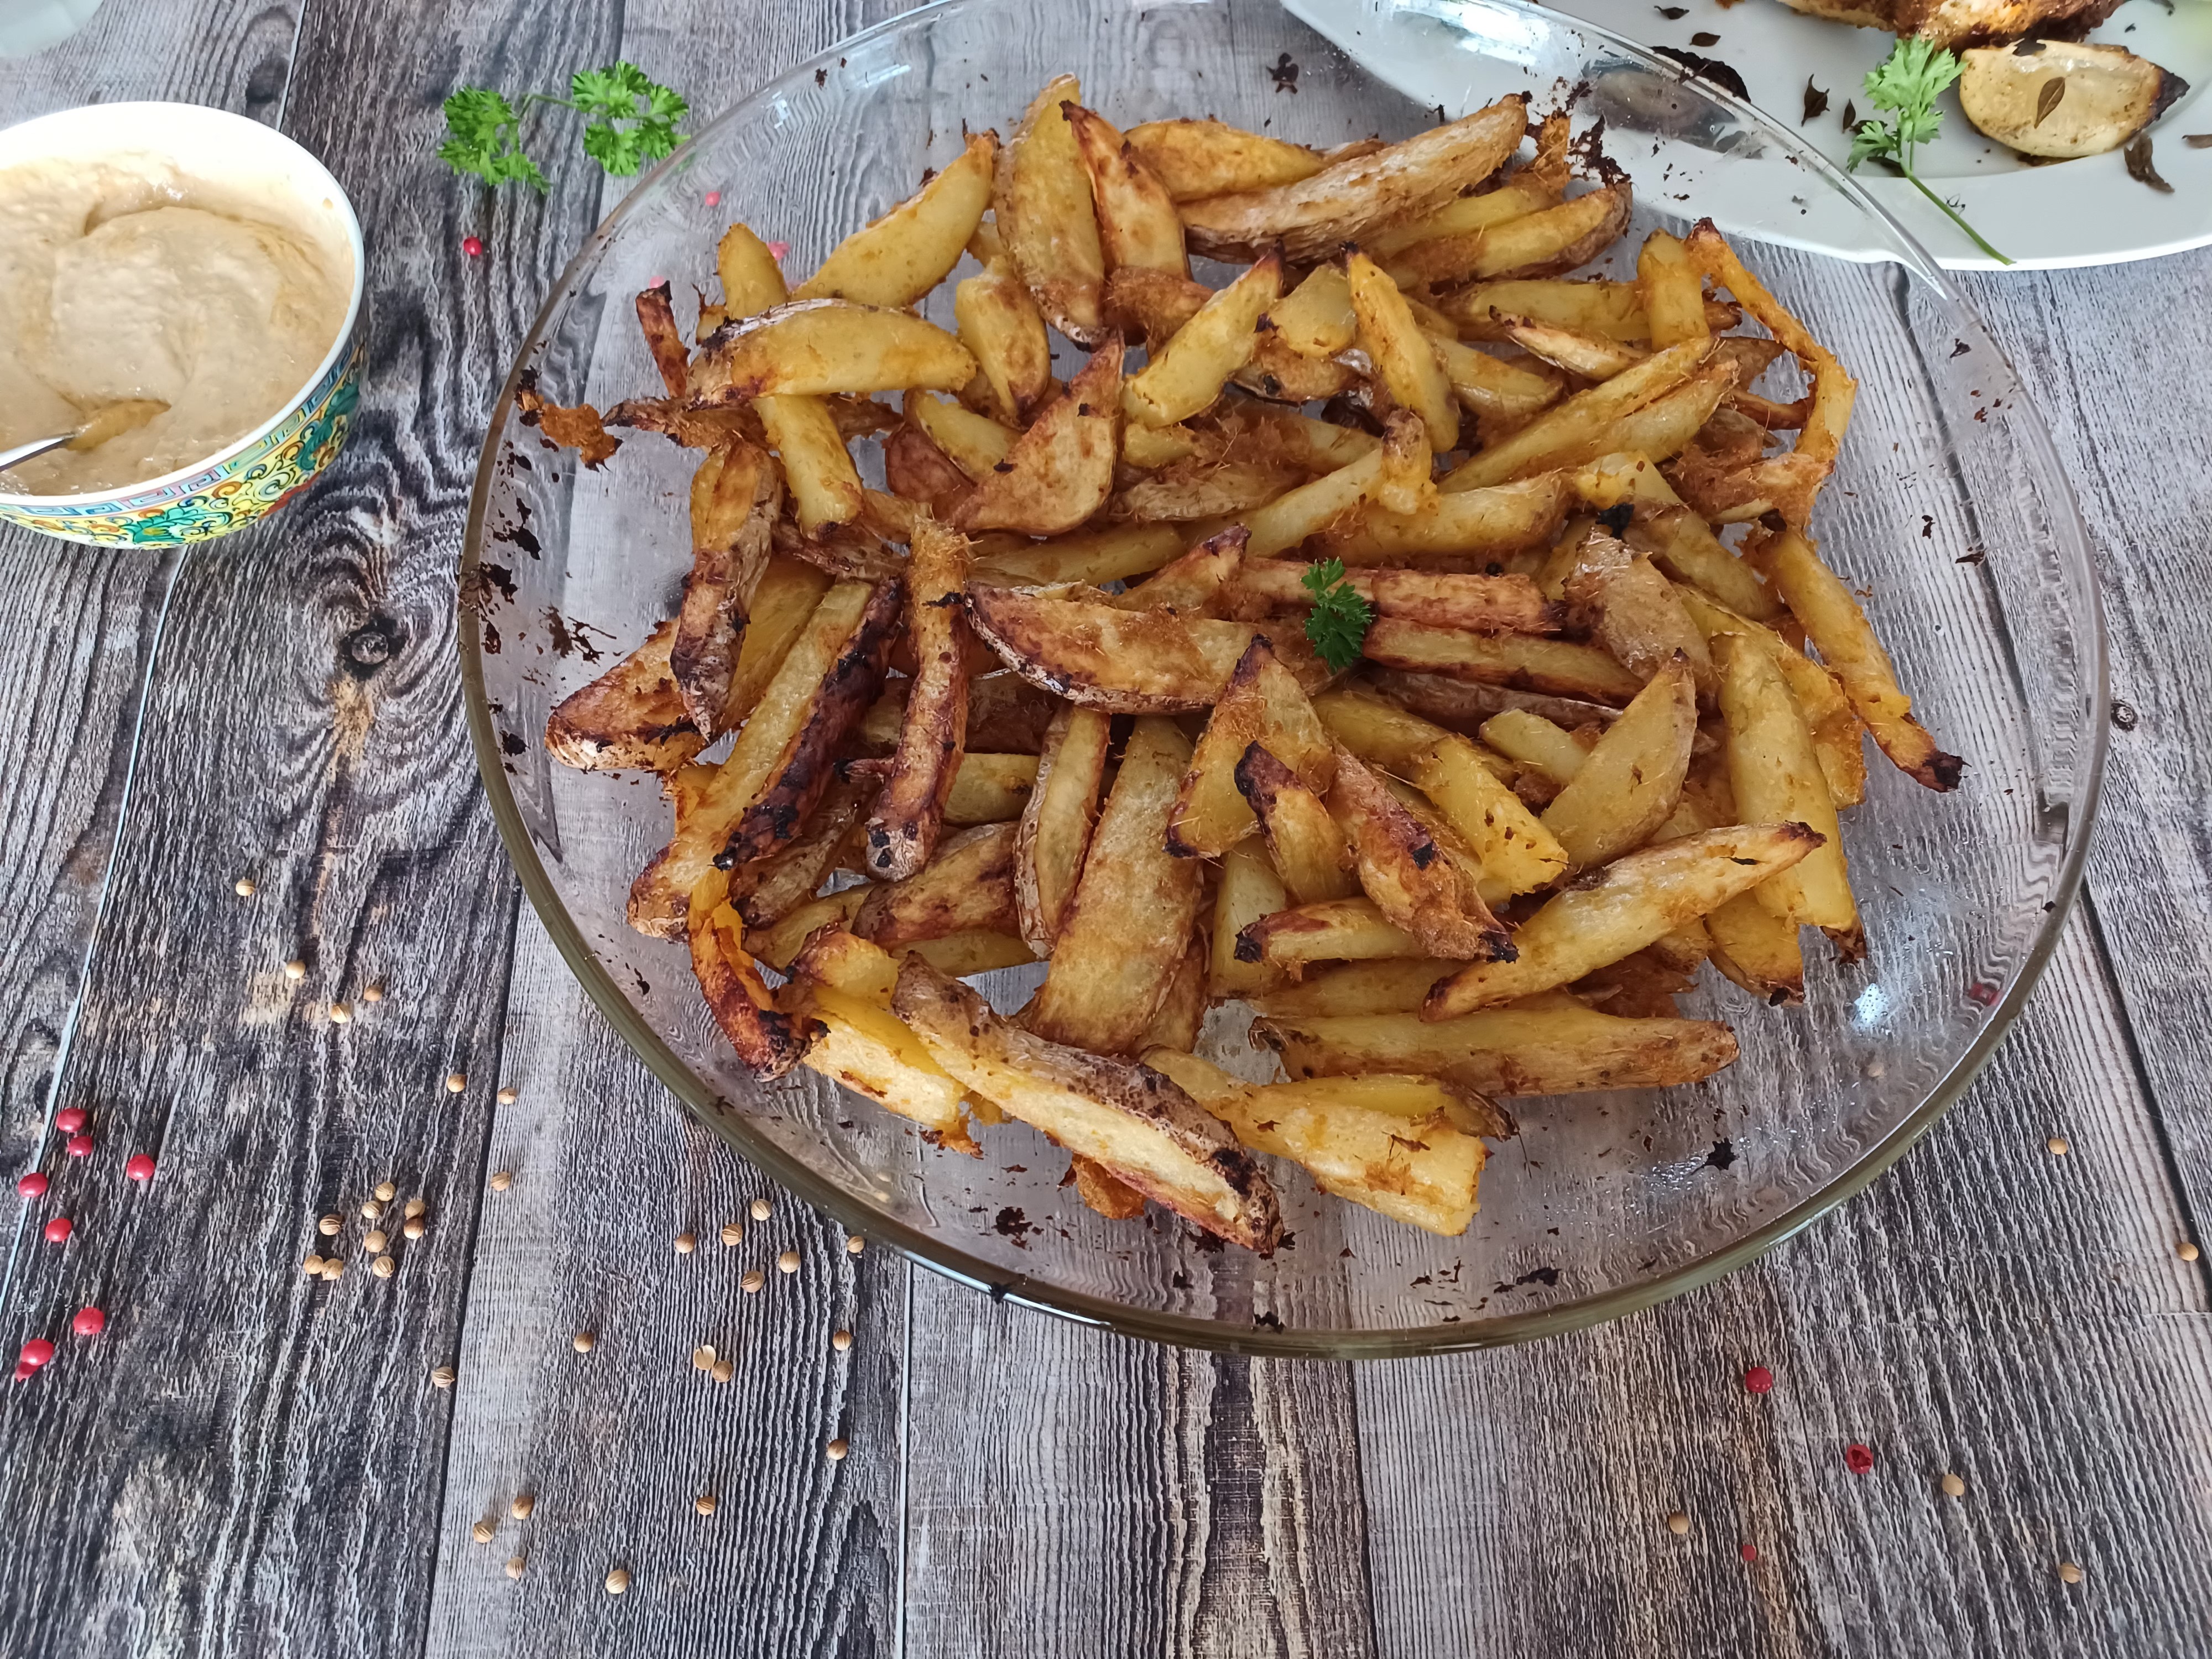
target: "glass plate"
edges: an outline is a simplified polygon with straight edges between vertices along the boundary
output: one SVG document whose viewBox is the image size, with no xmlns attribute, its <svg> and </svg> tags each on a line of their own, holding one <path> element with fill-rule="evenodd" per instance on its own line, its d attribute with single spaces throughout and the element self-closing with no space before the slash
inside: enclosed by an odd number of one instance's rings
<svg viewBox="0 0 2212 1659">
<path fill-rule="evenodd" d="M 1959 792 L 1929 794 L 1875 758 L 1869 799 L 1845 826 L 1872 952 L 1853 969 L 1811 951 L 1804 1008 L 1768 1010 L 1706 973 L 1689 1010 L 1731 1022 L 1743 1045 L 1736 1065 L 1695 1087 L 1512 1101 L 1522 1133 L 1496 1149 L 1468 1233 L 1440 1239 L 1317 1193 L 1298 1170 L 1276 1164 L 1290 1239 L 1270 1261 L 1220 1248 L 1154 1208 L 1138 1222 L 1103 1221 L 1062 1184 L 1066 1157 L 1019 1123 L 987 1132 L 983 1161 L 933 1150 L 908 1122 L 805 1072 L 765 1087 L 747 1076 L 713 1029 L 681 948 L 640 937 L 623 920 L 629 882 L 666 838 L 671 817 L 650 777 L 579 774 L 550 762 L 541 738 L 549 709 L 672 613 L 689 560 L 685 489 L 695 458 L 655 435 L 632 435 L 605 469 L 583 471 L 518 422 L 514 393 L 526 371 L 556 400 L 606 403 L 657 383 L 630 303 L 649 280 L 672 278 L 684 324 L 730 216 L 788 242 L 799 273 L 958 152 L 963 123 L 1010 132 L 1028 97 L 1054 72 L 1079 73 L 1087 100 L 1117 124 L 1199 113 L 1317 145 L 1418 131 L 1437 118 L 1379 83 L 1270 1 L 949 0 L 861 34 L 729 112 L 637 186 L 563 274 L 502 394 L 482 456 L 462 562 L 462 659 L 471 726 L 495 812 L 530 898 L 591 997 L 696 1116 L 792 1189 L 856 1231 L 996 1296 L 1167 1340 L 1262 1352 L 1368 1357 L 1518 1341 L 1621 1316 L 1739 1266 L 1857 1190 L 1898 1157 L 1964 1089 L 2029 992 L 2076 886 L 2102 768 L 2106 701 L 2102 625 L 2083 529 L 2045 430 L 1999 353 L 1943 274 L 1849 181 L 1790 135 L 1626 43 L 1545 10 L 1486 1 L 1446 20 L 1401 11 L 1376 16 L 1458 73 L 1452 115 L 1525 88 L 1541 107 L 1571 96 L 1640 189 L 1636 223 L 1607 268 L 1627 275 L 1644 231 L 1696 215 L 1702 167 L 1759 146 L 1790 158 L 1784 183 L 1739 232 L 1783 235 L 1802 212 L 1857 213 L 1874 263 L 1848 264 L 1744 243 L 1746 259 L 1861 379 L 1856 420 L 1815 527 L 1828 559 L 1854 583 L 1937 738 L 1971 763 Z M 1207 1038 L 1246 1075 L 1264 1075 L 1236 1007 L 1214 1011 Z M 996 974 L 985 987 L 1003 1008 L 1018 1006 L 1042 970 Z M 949 326 L 949 284 L 926 309 Z"/>
</svg>

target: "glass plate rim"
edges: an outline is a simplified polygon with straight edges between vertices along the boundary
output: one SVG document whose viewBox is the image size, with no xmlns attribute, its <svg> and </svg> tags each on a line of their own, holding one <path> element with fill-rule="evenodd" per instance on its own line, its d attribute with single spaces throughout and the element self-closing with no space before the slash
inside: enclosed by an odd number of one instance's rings
<svg viewBox="0 0 2212 1659">
<path fill-rule="evenodd" d="M 1364 1330 L 1311 1328 L 1235 1330 L 1202 1316 L 1154 1312 L 1010 1273 L 879 1213 L 856 1214 L 846 1197 L 806 1164 L 722 1111 L 720 1097 L 639 1017 L 562 904 L 508 786 L 488 702 L 472 577 L 481 557 L 502 429 L 531 362 L 526 343 L 507 376 L 489 416 L 471 494 L 459 573 L 459 653 L 466 723 L 495 824 L 521 884 L 556 949 L 599 1012 L 699 1122 L 806 1202 L 860 1236 L 988 1296 L 1097 1328 L 1196 1350 L 1289 1358 L 1382 1359 L 1502 1347 L 1604 1324 L 1702 1287 L 1749 1263 L 1865 1189 L 1925 1134 L 1973 1082 L 2026 1005 L 2057 945 L 2077 899 L 2101 795 L 2109 740 L 2110 689 L 2106 616 L 2078 502 L 2039 406 L 2024 400 L 2016 408 L 2021 438 L 2057 483 L 2064 513 L 2051 514 L 2090 600 L 2087 678 L 2092 695 L 2087 762 L 2051 904 L 2016 975 L 1960 1057 L 1909 1116 L 1844 1174 L 1738 1243 L 1646 1282 L 1485 1322 Z M 858 32 L 757 87 L 704 125 L 686 146 L 646 173 L 568 261 L 532 321 L 525 341 L 538 342 L 570 287 L 653 185 L 682 165 L 691 148 L 857 47 L 954 12 L 1002 7 L 1012 0 L 933 0 Z M 1700 80 L 1698 92 L 1740 113 L 1853 199 L 1918 262 L 1914 273 L 1942 294 L 2017 381 L 2019 376 L 1961 292 L 1914 237 L 1853 179 L 1750 103 Z M 1528 0 L 1482 0 L 1603 41 L 1648 70 L 1683 79 L 1678 66 L 1610 30 Z"/>
</svg>

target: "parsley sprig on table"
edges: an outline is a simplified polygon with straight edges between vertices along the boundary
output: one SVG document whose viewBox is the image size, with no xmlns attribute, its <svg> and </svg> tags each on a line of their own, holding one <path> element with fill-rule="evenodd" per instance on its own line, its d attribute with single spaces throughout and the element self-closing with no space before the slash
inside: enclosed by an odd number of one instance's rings
<svg viewBox="0 0 2212 1659">
<path fill-rule="evenodd" d="M 2013 263 L 1972 228 L 1959 213 L 1917 177 L 1911 168 L 1916 147 L 1936 138 L 1943 118 L 1935 101 L 1960 76 L 1964 66 L 1954 54 L 1918 38 L 1900 38 L 1889 57 L 1865 76 L 1863 92 L 1875 109 L 1890 114 L 1861 122 L 1856 131 L 1847 171 L 1872 158 L 1893 168 L 1949 217 L 1984 253 L 2007 265 Z"/>
<path fill-rule="evenodd" d="M 604 69 L 580 71 L 572 76 L 568 99 L 535 94 L 524 95 L 522 109 L 535 102 L 572 110 L 587 118 L 582 140 L 585 153 L 611 175 L 633 176 L 646 162 L 666 157 L 683 140 L 676 127 L 689 112 L 688 101 L 672 89 L 653 82 L 634 64 L 620 61 Z M 494 187 L 517 179 L 544 193 L 549 186 L 542 170 L 521 146 L 521 112 L 502 94 L 483 88 L 464 87 L 449 96 L 443 106 L 449 133 L 437 154 L 459 173 L 476 174 Z"/>
<path fill-rule="evenodd" d="M 1366 631 L 1373 616 L 1372 608 L 1348 582 L 1342 561 L 1332 559 L 1310 566 L 1302 577 L 1303 585 L 1314 597 L 1314 606 L 1305 623 L 1305 635 L 1332 672 L 1342 672 L 1358 660 Z"/>
</svg>

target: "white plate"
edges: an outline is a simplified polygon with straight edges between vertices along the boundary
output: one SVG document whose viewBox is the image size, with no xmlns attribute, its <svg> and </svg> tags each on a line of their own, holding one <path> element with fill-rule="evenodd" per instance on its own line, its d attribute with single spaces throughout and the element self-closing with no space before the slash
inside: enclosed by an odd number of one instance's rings
<svg viewBox="0 0 2212 1659">
<path fill-rule="evenodd" d="M 2212 149 L 2185 146 L 2182 135 L 2212 131 L 2212 4 L 2202 0 L 2128 0 L 2090 39 L 2124 46 L 2189 82 L 2191 89 L 2153 128 L 2154 167 L 2173 189 L 2163 194 L 2130 178 L 2119 153 L 2035 167 L 1978 133 L 1947 93 L 1942 137 L 1922 150 L 1915 170 L 2021 269 L 2094 265 L 2147 258 L 2212 243 Z M 1862 79 L 1894 46 L 1892 35 L 1803 16 L 1774 0 L 1680 0 L 1686 15 L 1669 20 L 1651 0 L 1560 0 L 1557 9 L 1647 46 L 1672 46 L 1720 60 L 1740 74 L 1755 106 L 1840 165 L 1848 159 L 1851 138 L 1840 120 L 1847 100 L 1868 114 Z M 1489 36 L 1497 15 L 1478 0 L 1285 0 L 1286 7 L 1387 82 L 1424 104 L 1453 106 L 1466 88 L 1452 54 L 1380 45 L 1387 37 L 1362 25 L 1378 8 L 1419 12 Z M 1854 234 L 1854 212 L 1825 213 L 1817 199 L 1800 223 L 1780 234 L 1747 207 L 1751 199 L 1771 197 L 1772 179 L 1727 179 L 1740 168 L 1775 169 L 1791 164 L 1772 151 L 1729 162 L 1703 180 L 1705 205 L 1721 228 L 1855 259 L 1869 258 Z M 1869 164 L 1855 176 L 1948 269 L 2000 269 L 1906 181 Z M 1801 123 L 1808 80 L 1829 95 L 1826 113 Z M 1729 195 L 1742 190 L 1747 210 L 1731 213 Z M 1692 46 L 1697 33 L 1718 35 L 1717 44 Z"/>
</svg>

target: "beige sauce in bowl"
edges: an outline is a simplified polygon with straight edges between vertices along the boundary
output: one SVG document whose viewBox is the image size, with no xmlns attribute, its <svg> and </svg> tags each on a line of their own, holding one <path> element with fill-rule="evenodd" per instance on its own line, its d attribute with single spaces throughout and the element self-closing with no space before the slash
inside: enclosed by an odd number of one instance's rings
<svg viewBox="0 0 2212 1659">
<path fill-rule="evenodd" d="M 352 288 L 346 257 L 301 228 L 302 205 L 281 192 L 204 186 L 150 155 L 120 155 L 88 161 L 40 161 L 0 170 L 0 448 L 76 428 L 105 406 L 125 399 L 159 400 L 169 408 L 141 428 L 84 452 L 58 451 L 0 473 L 0 492 L 33 495 L 81 495 L 144 482 L 213 457 L 281 412 L 303 391 L 343 326 Z"/>
</svg>

